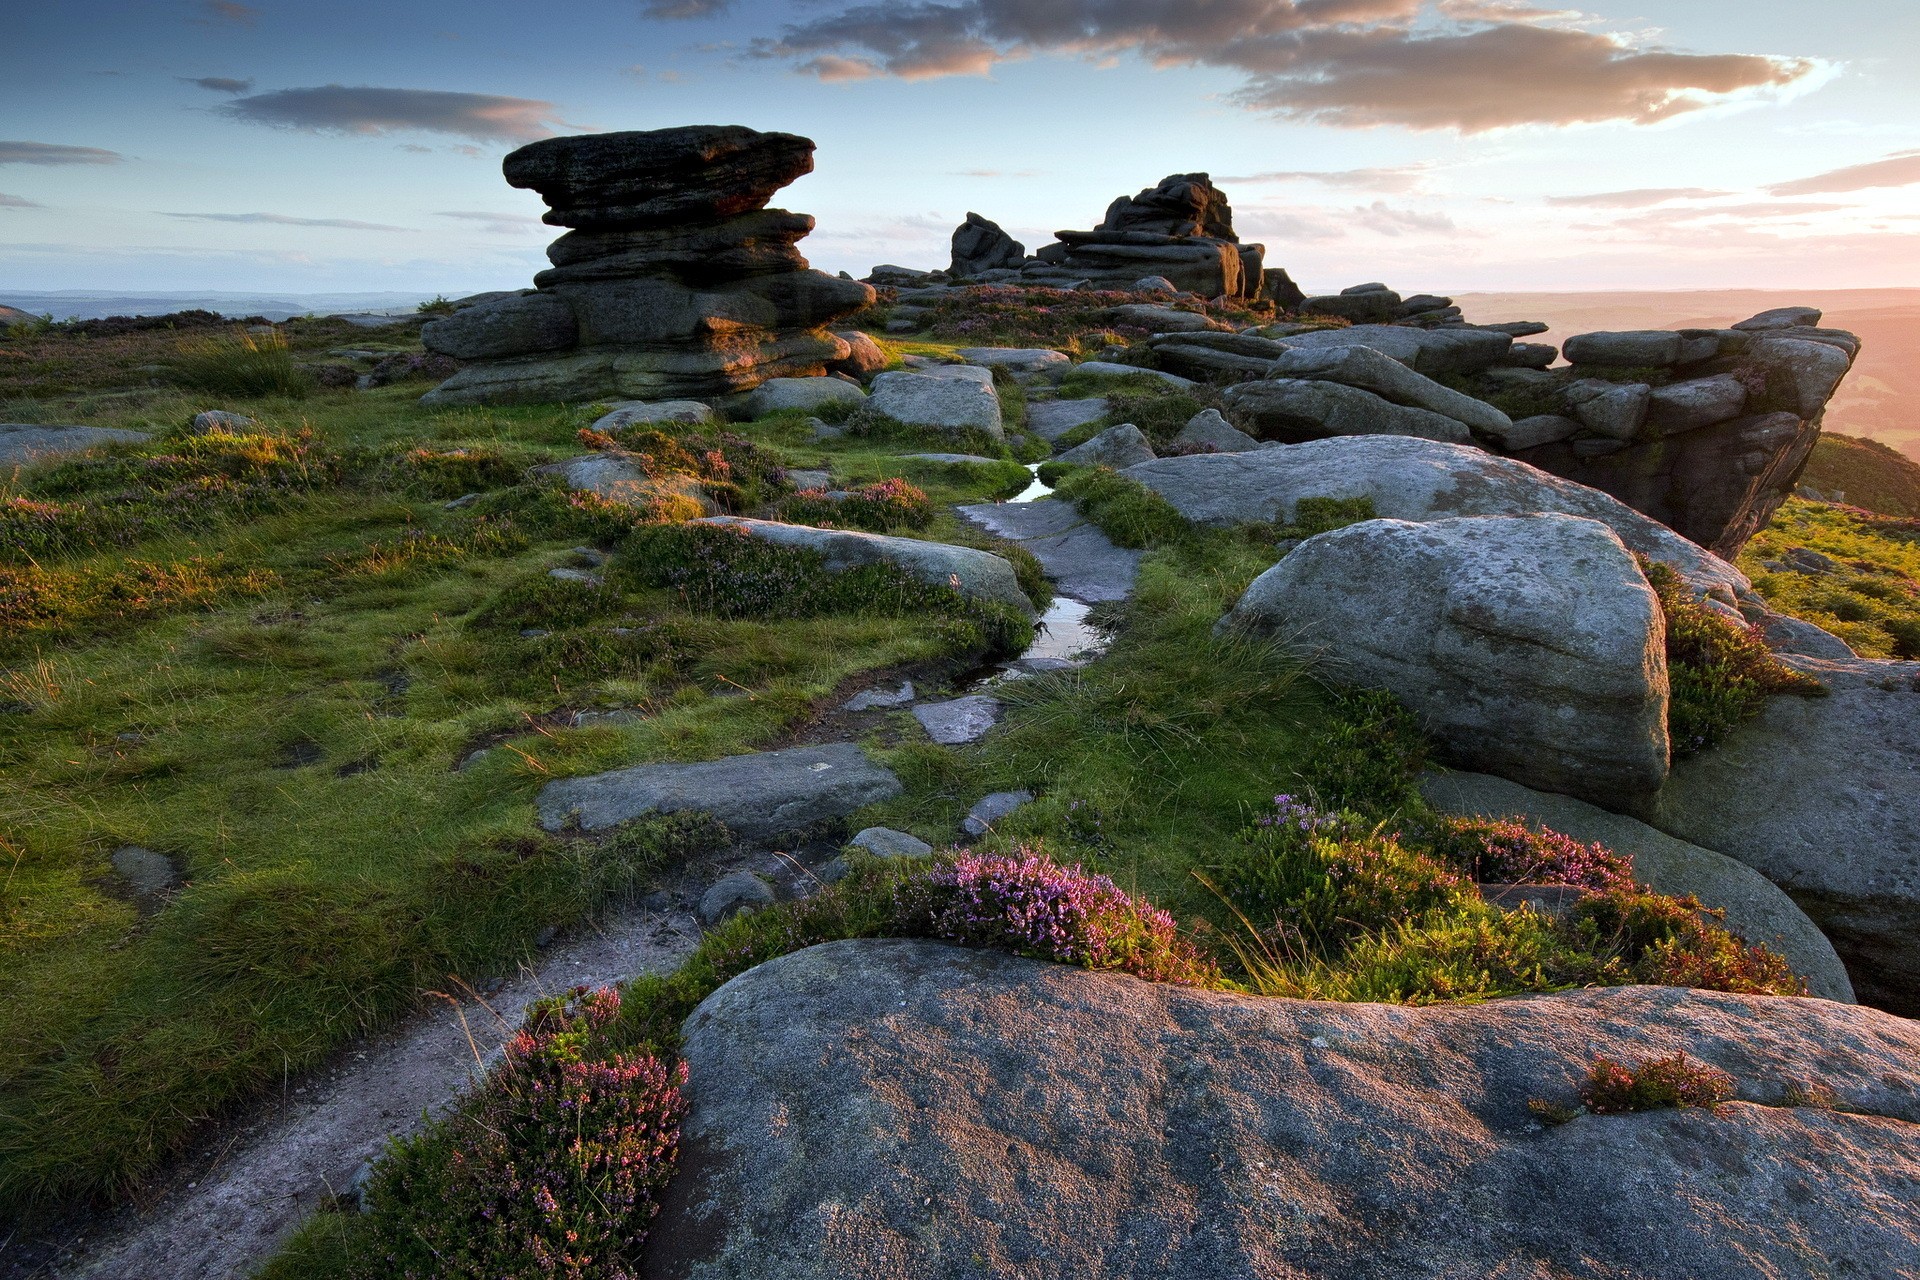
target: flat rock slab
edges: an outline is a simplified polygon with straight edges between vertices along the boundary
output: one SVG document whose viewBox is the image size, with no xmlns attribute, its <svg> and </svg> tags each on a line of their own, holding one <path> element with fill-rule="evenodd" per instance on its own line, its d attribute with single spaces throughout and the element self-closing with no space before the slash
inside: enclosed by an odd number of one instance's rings
<svg viewBox="0 0 1920 1280">
<path fill-rule="evenodd" d="M 1197 385 L 1193 380 L 1163 371 L 1103 361 L 1087 361 L 1076 366 L 1069 372 L 1111 376 L 1137 376 L 1142 375 L 1155 378 L 1173 386 L 1184 389 Z"/>
<path fill-rule="evenodd" d="M 1080 399 L 1030 402 L 1027 408 L 1027 429 L 1051 443 L 1077 428 L 1105 417 L 1109 410 L 1108 400 L 1103 397 Z"/>
<path fill-rule="evenodd" d="M 1085 521 L 1071 504 L 1062 500 L 1041 500 L 1023 503 L 977 504 L 957 508 L 964 518 L 996 535 L 1017 542 L 1034 554 L 1060 593 L 1085 603 L 1123 600 L 1130 594 L 1145 552 L 1118 547 L 1097 527 Z"/>
<path fill-rule="evenodd" d="M 854 744 L 840 743 L 734 756 L 695 764 L 664 763 L 638 766 L 597 775 L 550 782 L 536 800 L 542 827 L 555 832 L 575 823 L 586 832 L 605 830 L 648 815 L 705 811 L 722 821 L 739 840 L 760 840 L 845 816 L 869 804 L 897 796 L 904 790 L 899 779 Z"/>
<path fill-rule="evenodd" d="M 85 451 L 108 443 L 137 443 L 149 439 L 147 433 L 119 429 L 84 426 L 11 424 L 0 424 L 0 468 L 10 469 L 38 464 Z"/>
<path fill-rule="evenodd" d="M 947 464 L 978 465 L 999 465 L 1002 460 L 971 454 L 930 452 L 900 455 L 903 459 L 917 461 Z"/>
<path fill-rule="evenodd" d="M 976 838 L 992 832 L 995 825 L 1034 799 L 1033 792 L 1023 790 L 990 793 L 974 804 L 961 824 L 962 830 L 968 835 Z"/>
<path fill-rule="evenodd" d="M 1052 349 L 975 347 L 958 349 L 954 353 L 973 364 L 989 367 L 1006 367 L 1015 371 L 1029 372 L 1064 367 L 1071 363 L 1070 358 L 1063 353 Z"/>
<path fill-rule="evenodd" d="M 828 572 L 840 572 L 867 565 L 888 563 L 935 586 L 953 585 L 965 595 L 1009 605 L 1031 617 L 1034 606 L 1021 589 L 1012 565 L 1003 558 L 983 550 L 924 540 L 734 517 L 714 517 L 703 523 L 736 528 L 759 540 L 821 554 Z"/>
<path fill-rule="evenodd" d="M 962 745 L 982 739 L 1000 721 L 1001 705 L 997 699 L 983 695 L 971 695 L 943 702 L 923 704 L 912 709 L 914 716 L 934 741 L 943 745 Z"/>
<path fill-rule="evenodd" d="M 1537 791 L 1492 775 L 1464 772 L 1427 774 L 1420 785 L 1428 802 L 1441 812 L 1499 819 L 1516 818 L 1556 830 L 1581 841 L 1600 844 L 1633 858 L 1636 878 L 1660 893 L 1696 896 L 1704 906 L 1725 911 L 1725 925 L 1750 942 L 1764 944 L 1784 957 L 1816 996 L 1853 1004 L 1855 990 L 1833 945 L 1788 895 L 1753 869 L 1725 855 L 1675 838 L 1633 818 L 1612 813 L 1568 796 Z"/>
<path fill-rule="evenodd" d="M 970 1280 L 974 1277 L 1239 1280 L 1553 1276 L 1589 1280 L 1782 1280 L 1910 1274 L 1920 1246 L 1913 1206 L 1920 1173 L 1920 1025 L 1873 1010 L 1827 1002 L 1636 986 L 1428 1007 L 1308 1002 L 1194 991 L 922 941 L 841 941 L 794 953 L 735 977 L 683 1024 L 690 1078 L 682 1164 L 649 1239 L 647 1280 Z M 1680 1052 L 1733 1074 L 1739 1099 L 1719 1109 L 1594 1116 L 1543 1129 L 1529 1114 L 1528 1099 L 1571 1102 L 1595 1055 L 1636 1062 Z M 1859 1113 L 1779 1106 L 1792 1081 L 1819 1081 Z"/>
<path fill-rule="evenodd" d="M 844 711 L 855 712 L 902 707 L 911 703 L 916 698 L 916 690 L 912 681 L 904 681 L 898 689 L 870 689 L 855 695 L 841 707 Z"/>
</svg>

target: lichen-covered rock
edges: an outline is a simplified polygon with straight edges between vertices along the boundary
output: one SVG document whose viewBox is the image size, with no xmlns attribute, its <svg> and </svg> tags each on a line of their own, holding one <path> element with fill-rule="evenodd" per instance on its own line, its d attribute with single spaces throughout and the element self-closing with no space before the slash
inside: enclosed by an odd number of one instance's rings
<svg viewBox="0 0 1920 1280">
<path fill-rule="evenodd" d="M 782 378 L 770 379 L 754 389 L 747 398 L 748 412 L 755 418 L 782 411 L 794 410 L 814 412 L 830 405 L 857 405 L 865 402 L 866 397 L 859 387 L 835 378 L 821 377 L 817 378 Z"/>
<path fill-rule="evenodd" d="M 1268 636 L 1319 655 L 1333 679 L 1394 693 L 1461 764 L 1543 789 L 1608 803 L 1653 792 L 1666 777 L 1669 757 L 1664 620 L 1656 598 L 1618 535 L 1597 521 L 1557 514 L 1512 517 L 1473 517 L 1418 523 L 1375 519 L 1309 538 L 1251 584 L 1221 625 Z"/>
<path fill-rule="evenodd" d="M 1103 466 L 1118 470 L 1155 459 L 1156 455 L 1146 436 L 1134 424 L 1122 424 L 1107 429 L 1081 444 L 1060 454 L 1059 461 L 1076 465 Z"/>
<path fill-rule="evenodd" d="M 616 434 L 633 428 L 666 425 L 712 425 L 718 420 L 711 407 L 700 401 L 675 400 L 654 402 L 636 401 L 616 403 L 608 407 L 606 412 L 591 425 L 594 430 L 609 434 Z"/>
<path fill-rule="evenodd" d="M 1425 1007 L 1305 1002 L 1190 990 L 922 941 L 845 941 L 803 950 L 749 971 L 710 996 L 683 1025 L 690 1079 L 682 1167 L 649 1234 L 647 1280 L 963 1280 L 973 1277 L 1252 1280 L 1414 1276 L 1677 1280 L 1821 1280 L 1832 1275 L 1899 1276 L 1920 1252 L 1911 1204 L 1920 1181 L 1920 1025 L 1829 1001 L 1631 987 Z M 1737 1099 L 1719 1109 L 1585 1116 L 1545 1129 L 1529 1114 L 1529 1099 L 1569 1104 L 1596 1055 L 1635 1063 L 1679 1053 L 1732 1074 Z M 1849 1111 L 1791 1104 L 1790 1089 L 1821 1084 Z"/>
<path fill-rule="evenodd" d="M 1512 420 L 1498 408 L 1434 381 L 1384 353 L 1364 345 L 1288 349 L 1271 365 L 1272 378 L 1335 382 L 1368 391 L 1394 404 L 1426 410 L 1452 418 L 1472 430 L 1500 440 L 1513 430 Z"/>
<path fill-rule="evenodd" d="M 1257 448 L 1260 442 L 1251 436 L 1234 428 L 1216 409 L 1206 409 L 1195 415 L 1174 438 L 1173 443 L 1177 451 L 1240 452 Z"/>
<path fill-rule="evenodd" d="M 913 373 L 891 372 L 878 375 L 871 384 L 871 407 L 875 412 L 902 423 L 948 431 L 979 429 L 997 438 L 1004 436 L 1000 403 L 989 376 L 983 381 L 926 371 Z"/>
<path fill-rule="evenodd" d="M 1457 418 L 1392 402 L 1366 390 L 1330 381 L 1274 378 L 1240 383 L 1228 388 L 1222 397 L 1229 420 L 1258 437 L 1292 443 L 1337 436 L 1390 435 L 1464 444 L 1473 440 L 1468 427 Z"/>
<path fill-rule="evenodd" d="M 1475 374 L 1503 363 L 1513 346 L 1513 335 L 1493 330 L 1474 328 L 1425 329 L 1396 325 L 1367 324 L 1288 335 L 1276 339 L 1291 349 L 1313 349 L 1359 345 L 1375 349 L 1430 377 L 1446 373 Z"/>
</svg>

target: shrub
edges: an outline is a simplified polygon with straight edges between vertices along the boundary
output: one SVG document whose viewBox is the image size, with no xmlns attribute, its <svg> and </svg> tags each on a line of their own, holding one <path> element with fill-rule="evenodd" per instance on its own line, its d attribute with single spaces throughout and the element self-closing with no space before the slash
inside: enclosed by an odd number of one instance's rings
<svg viewBox="0 0 1920 1280">
<path fill-rule="evenodd" d="M 617 592 L 575 580 L 559 579 L 543 573 L 515 581 L 500 589 L 475 611 L 466 624 L 472 629 L 519 631 L 530 629 L 557 630 L 587 625 L 617 612 L 624 601 Z"/>
<path fill-rule="evenodd" d="M 524 1028 L 509 1042 L 502 1065 L 446 1122 L 392 1148 L 367 1189 L 373 1243 L 360 1274 L 423 1280 L 491 1280 L 502 1275 L 618 1280 L 634 1277 L 657 1201 L 677 1165 L 686 1071 L 649 1054 L 605 1053 L 606 1030 L 620 1016 L 621 996 L 613 989 L 580 990 L 534 1007 Z"/>
<path fill-rule="evenodd" d="M 1171 914 L 1122 892 L 1109 878 L 1054 863 L 1039 847 L 1023 845 L 1007 855 L 959 853 L 902 882 L 895 896 L 898 930 L 909 936 L 925 936 L 1093 969 L 1125 972 L 1150 981 L 1188 985 L 1212 985 L 1218 973 L 1179 933 Z"/>
<path fill-rule="evenodd" d="M 1570 912 L 1564 925 L 1597 954 L 1616 960 L 1622 977 L 1616 980 L 1754 994 L 1805 995 L 1808 989 L 1783 958 L 1763 946 L 1748 943 L 1710 920 L 1721 918 L 1693 898 L 1660 895 L 1630 884 L 1587 895 Z"/>
<path fill-rule="evenodd" d="M 735 433 L 671 435 L 658 429 L 644 429 L 613 436 L 587 428 L 579 433 L 581 441 L 591 448 L 624 456 L 638 465 L 648 476 L 658 478 L 679 475 L 695 477 L 711 499 L 729 513 L 739 514 L 755 508 L 792 489 L 782 463 L 752 441 Z"/>
<path fill-rule="evenodd" d="M 239 327 L 226 337 L 203 337 L 184 342 L 170 376 L 181 386 L 214 394 L 253 397 L 280 396 L 303 398 L 312 387 L 312 378 L 297 367 L 284 335 L 277 330 L 257 335 Z"/>
<path fill-rule="evenodd" d="M 804 490 L 783 500 L 775 509 L 776 520 L 825 527 L 851 528 L 883 533 L 901 529 L 923 529 L 932 524 L 936 512 L 926 492 L 904 479 L 892 478 L 849 490 L 837 499 L 820 490 Z"/>
<path fill-rule="evenodd" d="M 432 498 L 455 498 L 468 494 L 512 485 L 518 480 L 523 464 L 488 446 L 448 450 L 421 448 L 410 449 L 396 457 L 389 466 L 389 479 L 398 489 Z"/>
<path fill-rule="evenodd" d="M 1382 814 L 1417 798 L 1416 781 L 1428 760 L 1428 745 L 1412 714 L 1387 692 L 1379 690 L 1336 690 L 1331 696 L 1331 708 L 1302 755 L 1304 761 L 1294 775 L 1324 807 Z"/>
<path fill-rule="evenodd" d="M 1418 834 L 1423 847 L 1447 864 L 1458 868 L 1472 880 L 1485 883 L 1564 884 L 1600 890 L 1632 884 L 1632 858 L 1618 854 L 1597 843 L 1583 843 L 1559 832 L 1531 827 L 1519 821 L 1447 816 Z"/>
<path fill-rule="evenodd" d="M 1579 1092 L 1582 1102 L 1593 1114 L 1616 1114 L 1678 1108 L 1700 1108 L 1712 1110 L 1733 1097 L 1735 1082 L 1730 1075 L 1708 1065 L 1688 1060 L 1683 1051 L 1670 1057 L 1651 1059 L 1632 1067 L 1603 1057 L 1595 1059 Z"/>
<path fill-rule="evenodd" d="M 1191 526 L 1169 502 L 1148 488 L 1105 467 L 1082 468 L 1061 478 L 1056 488 L 1057 495 L 1076 504 L 1087 519 L 1102 529 L 1117 545 L 1132 548 L 1146 548 L 1183 539 L 1190 534 Z"/>
</svg>

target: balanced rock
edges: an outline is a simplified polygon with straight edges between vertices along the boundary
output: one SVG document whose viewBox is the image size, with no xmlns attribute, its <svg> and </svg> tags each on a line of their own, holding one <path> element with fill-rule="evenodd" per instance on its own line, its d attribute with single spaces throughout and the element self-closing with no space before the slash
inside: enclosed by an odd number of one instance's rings
<svg viewBox="0 0 1920 1280">
<path fill-rule="evenodd" d="M 1309 538 L 1253 582 L 1222 625 L 1286 640 L 1321 653 L 1335 679 L 1364 687 L 1386 689 L 1402 700 L 1454 758 L 1467 766 L 1540 788 L 1612 804 L 1656 790 L 1666 776 L 1669 758 L 1664 620 L 1654 593 L 1619 537 L 1597 521 L 1557 514 L 1461 518 L 1421 523 L 1374 519 Z"/>
<path fill-rule="evenodd" d="M 1051 1277 L 1111 1280 L 1438 1277 L 1724 1280 L 1902 1276 L 1920 1253 L 1912 1199 L 1919 1176 L 1920 1026 L 1880 1012 L 1826 1001 L 1640 986 L 1427 1006 L 1304 1001 L 1195 990 L 923 941 L 858 939 L 815 946 L 758 966 L 710 995 L 683 1024 L 689 1073 L 681 1171 L 667 1190 L 647 1248 L 649 1280 Z M 1553 1128 L 1533 1121 L 1529 1099 L 1569 1105 L 1597 1056 L 1635 1064 L 1680 1054 L 1733 1076 L 1736 1099 L 1721 1108 L 1578 1116 Z M 1837 1108 L 1790 1103 L 1811 1081 L 1830 1091 Z"/>
<path fill-rule="evenodd" d="M 1252 298 L 1263 286 L 1263 245 L 1241 244 L 1233 229 L 1230 203 L 1204 173 L 1169 176 L 1154 187 L 1113 202 L 1100 226 L 1090 231 L 1059 231 L 1056 243 L 1042 247 L 1023 269 L 1023 281 L 1060 286 L 1088 283 L 1097 288 L 1126 289 L 1144 276 L 1160 276 L 1179 290 L 1205 297 Z"/>
<path fill-rule="evenodd" d="M 1025 260 L 1025 249 L 996 223 L 970 211 L 964 222 L 952 235 L 950 275 L 957 278 L 974 277 L 985 271 L 1016 268 Z"/>
<path fill-rule="evenodd" d="M 639 399 L 707 398 L 745 391 L 774 376 L 817 376 L 850 351 L 828 326 L 873 303 L 872 288 L 811 270 L 795 246 L 812 228 L 812 218 L 764 207 L 778 189 L 811 169 L 813 144 L 805 138 L 732 126 L 695 127 L 550 138 L 513 151 L 502 164 L 510 185 L 536 189 L 549 205 L 546 222 L 574 228 L 547 250 L 554 267 L 535 278 L 536 290 L 482 302 L 422 327 L 427 349 L 471 362 L 424 398 L 428 404 L 452 404 L 628 397 Z"/>
</svg>

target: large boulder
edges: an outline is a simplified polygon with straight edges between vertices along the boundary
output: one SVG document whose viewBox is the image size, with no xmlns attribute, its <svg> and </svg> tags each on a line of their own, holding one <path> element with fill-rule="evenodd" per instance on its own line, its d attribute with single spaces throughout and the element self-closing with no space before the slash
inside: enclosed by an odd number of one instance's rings
<svg viewBox="0 0 1920 1280">
<path fill-rule="evenodd" d="M 0 424 L 0 470 L 10 470 L 39 464 L 86 451 L 105 444 L 143 442 L 149 438 L 148 433 L 119 429 L 69 425 Z"/>
<path fill-rule="evenodd" d="M 761 132 L 739 126 L 691 126 L 678 128 L 564 136 L 535 141 L 509 154 L 502 163 L 508 185 L 535 190 L 550 207 L 543 220 L 559 227 L 614 230 L 711 222 L 763 209 L 774 193 L 813 170 L 813 142 L 797 135 Z"/>
<path fill-rule="evenodd" d="M 1172 441 L 1175 452 L 1240 452 L 1258 448 L 1260 442 L 1253 437 L 1235 428 L 1216 409 L 1206 409 L 1192 417 Z"/>
<path fill-rule="evenodd" d="M 1618 536 L 1597 521 L 1557 514 L 1506 517 L 1473 517 L 1427 522 L 1370 520 L 1309 538 L 1251 584 L 1222 626 L 1276 638 L 1319 654 L 1332 679 L 1394 693 L 1461 764 L 1548 790 L 1613 804 L 1657 790 L 1667 773 L 1669 755 L 1664 618 L 1653 592 Z"/>
<path fill-rule="evenodd" d="M 1466 374 L 1478 373 L 1503 363 L 1514 345 L 1512 334 L 1480 328 L 1425 329 L 1396 325 L 1365 324 L 1286 335 L 1276 339 L 1289 348 L 1304 349 L 1357 346 L 1373 348 L 1430 377 L 1448 373 Z"/>
<path fill-rule="evenodd" d="M 1671 834 L 1729 855 L 1754 868 L 1785 889 L 1834 942 L 1863 1001 L 1911 1016 L 1920 1016 L 1920 788 L 1920 663 L 1791 657 L 1790 664 L 1819 678 L 1831 691 L 1826 698 L 1778 697 L 1712 750 L 1678 764 L 1647 820 Z"/>
<path fill-rule="evenodd" d="M 1368 498 L 1378 516 L 1419 522 L 1456 516 L 1515 515 L 1551 512 L 1582 516 L 1605 523 L 1634 551 L 1673 565 L 1697 591 L 1730 602 L 1752 594 L 1747 578 L 1731 565 L 1603 492 L 1566 481 L 1517 460 L 1497 457 L 1476 448 L 1405 437 L 1335 438 L 1252 452 L 1164 458 L 1128 469 L 1124 474 L 1158 493 L 1190 521 L 1211 526 L 1291 521 L 1300 498 Z"/>
<path fill-rule="evenodd" d="M 1134 424 L 1123 424 L 1109 428 L 1081 444 L 1060 454 L 1059 461 L 1075 465 L 1104 466 L 1117 470 L 1155 459 L 1156 454 L 1146 436 Z"/>
<path fill-rule="evenodd" d="M 863 807 L 899 795 L 903 789 L 900 779 L 854 744 L 839 743 L 733 756 L 707 762 L 648 764 L 590 776 L 555 780 L 542 788 L 536 801 L 541 824 L 548 832 L 575 829 L 590 832 L 610 829 L 643 817 L 680 812 L 706 812 L 719 819 L 738 840 L 761 840 L 843 818 Z"/>
<path fill-rule="evenodd" d="M 924 540 L 728 516 L 712 517 L 702 523 L 733 528 L 747 535 L 775 545 L 816 552 L 824 557 L 827 572 L 839 572 L 874 564 L 890 564 L 935 586 L 952 586 L 964 595 L 1007 605 L 1031 617 L 1034 607 L 1020 587 L 1012 565 L 1002 557 L 977 549 Z"/>
<path fill-rule="evenodd" d="M 1368 391 L 1395 404 L 1429 411 L 1452 418 L 1474 431 L 1500 440 L 1513 430 L 1513 420 L 1493 405 L 1445 386 L 1372 348 L 1358 345 L 1345 347 L 1289 348 L 1271 365 L 1271 377 L 1334 382 Z"/>
<path fill-rule="evenodd" d="M 989 376 L 983 381 L 930 371 L 914 372 L 891 372 L 878 375 L 871 384 L 870 406 L 875 412 L 904 424 L 946 431 L 978 429 L 998 438 L 1005 437 L 1000 403 Z"/>
<path fill-rule="evenodd" d="M 1464 444 L 1473 441 L 1468 427 L 1456 418 L 1424 409 L 1397 404 L 1371 392 L 1337 382 L 1284 378 L 1238 383 L 1222 393 L 1227 415 L 1233 424 L 1258 437 L 1292 443 L 1335 436 L 1393 435 Z"/>
<path fill-rule="evenodd" d="M 1081 426 L 1101 420 L 1108 412 L 1108 401 L 1102 397 L 1094 398 L 1029 402 L 1027 409 L 1027 426 L 1029 431 L 1047 441 L 1052 442 Z"/>
<path fill-rule="evenodd" d="M 1902 1276 L 1920 1253 L 1911 1201 L 1920 1176 L 1920 1026 L 1879 1012 L 1822 1001 L 1633 986 L 1429 1007 L 1307 1002 L 1192 990 L 921 941 L 838 941 L 787 955 L 737 977 L 701 1004 L 683 1025 L 688 1082 L 682 1165 L 652 1226 L 643 1273 L 650 1280 L 969 1280 L 976 1276 L 1362 1280 L 1393 1276 L 1814 1280 L 1835 1275 Z M 1529 1100 L 1569 1103 L 1597 1055 L 1632 1063 L 1679 1053 L 1732 1074 L 1736 1100 L 1718 1109 L 1588 1115 L 1545 1129 L 1530 1116 Z M 1844 1110 L 1794 1103 L 1790 1089 L 1821 1085 Z"/>
<path fill-rule="evenodd" d="M 1420 785 L 1425 798 L 1437 811 L 1464 816 L 1519 820 L 1558 831 L 1583 842 L 1596 843 L 1633 858 L 1634 878 L 1660 893 L 1695 897 L 1705 906 L 1723 913 L 1725 926 L 1749 942 L 1763 944 L 1785 958 L 1815 996 L 1852 1004 L 1856 998 L 1848 973 L 1830 941 L 1784 891 L 1753 869 L 1724 854 L 1673 837 L 1634 818 L 1609 811 L 1568 796 L 1537 791 L 1503 778 L 1468 771 L 1426 774 Z"/>
<path fill-rule="evenodd" d="M 859 387 L 836 378 L 820 377 L 816 378 L 774 378 L 760 384 L 747 396 L 746 405 L 751 417 L 758 418 L 777 412 L 794 410 L 812 413 L 831 405 L 857 405 L 865 403 L 866 395 Z"/>
<path fill-rule="evenodd" d="M 1009 235 L 996 223 L 970 211 L 964 222 L 952 234 L 950 275 L 959 278 L 972 277 L 986 271 L 1019 267 L 1025 257 L 1025 247 Z"/>
<path fill-rule="evenodd" d="M 556 295 L 530 292 L 507 296 L 456 310 L 452 315 L 430 321 L 422 327 L 421 338 L 427 349 L 462 360 L 496 358 L 567 349 L 576 344 L 579 326 L 571 308 Z"/>
</svg>

